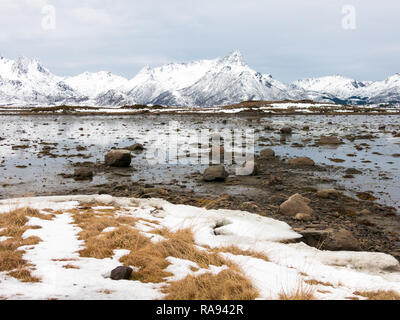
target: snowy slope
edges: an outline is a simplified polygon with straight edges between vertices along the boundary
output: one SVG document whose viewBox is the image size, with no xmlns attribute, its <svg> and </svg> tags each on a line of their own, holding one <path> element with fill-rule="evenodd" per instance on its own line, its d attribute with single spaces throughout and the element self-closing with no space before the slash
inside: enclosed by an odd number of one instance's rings
<svg viewBox="0 0 400 320">
<path fill-rule="evenodd" d="M 58 77 L 45 68 L 36 60 L 23 57 L 13 61 L 0 57 L 0 105 L 13 106 L 48 105 L 58 105 L 119 106 L 135 104 L 158 104 L 174 106 L 197 106 L 202 107 L 237 103 L 246 100 L 281 100 L 286 99 L 297 100 L 308 99 L 318 101 L 330 101 L 354 104 L 379 103 L 400 103 L 400 74 L 396 74 L 382 81 L 360 81 L 340 76 L 331 76 L 298 80 L 291 84 L 285 84 L 273 78 L 268 74 L 262 74 L 248 66 L 240 52 L 234 51 L 225 57 L 208 60 L 202 60 L 184 63 L 172 63 L 153 68 L 146 66 L 136 76 L 129 80 L 123 77 L 104 71 L 93 73 L 86 72 L 74 77 Z"/>
<path fill-rule="evenodd" d="M 374 82 L 370 81 L 359 81 L 337 75 L 318 78 L 312 78 L 299 80 L 292 83 L 292 87 L 306 90 L 311 99 L 320 100 L 324 100 L 324 98 L 328 98 L 330 100 L 335 100 L 339 99 L 345 102 L 354 104 L 361 103 L 400 103 L 400 73 L 381 81 Z"/>
<path fill-rule="evenodd" d="M 78 93 L 85 96 L 91 97 L 95 97 L 110 90 L 115 90 L 119 88 L 125 89 L 125 88 L 128 83 L 128 79 L 122 77 L 105 71 L 101 71 L 94 73 L 86 72 L 74 77 L 64 78 L 63 81 L 70 87 Z"/>
<path fill-rule="evenodd" d="M 324 93 L 328 93 L 333 95 L 339 98 L 347 98 L 353 95 L 356 90 L 362 88 L 366 87 L 369 83 L 362 82 L 352 79 L 337 75 L 335 76 L 330 76 L 318 78 L 311 78 L 307 79 L 299 80 L 293 83 L 293 86 L 301 88 L 307 91 L 314 91 Z"/>
<path fill-rule="evenodd" d="M 23 103 L 29 105 L 42 104 L 49 105 L 67 102 L 72 102 L 85 99 L 65 83 L 63 82 L 61 78 L 54 75 L 47 69 L 41 66 L 37 60 L 22 57 L 14 61 L 3 58 L 0 58 L 0 104 L 4 105 L 17 104 Z"/>
<path fill-rule="evenodd" d="M 239 52 L 235 51 L 226 57 L 222 59 L 217 60 L 214 66 L 202 77 L 197 82 L 190 86 L 178 91 L 178 95 L 184 98 L 183 103 L 195 106 L 207 106 L 229 104 L 247 100 L 280 100 L 290 98 L 290 94 L 285 89 L 283 84 L 273 82 L 248 66 Z M 157 103 L 164 104 L 169 101 L 168 96 L 165 96 Z"/>
</svg>

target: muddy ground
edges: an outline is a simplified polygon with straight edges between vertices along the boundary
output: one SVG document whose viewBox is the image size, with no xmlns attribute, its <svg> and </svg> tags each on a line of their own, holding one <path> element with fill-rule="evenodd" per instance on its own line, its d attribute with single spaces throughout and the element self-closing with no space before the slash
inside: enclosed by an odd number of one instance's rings
<svg viewBox="0 0 400 320">
<path fill-rule="evenodd" d="M 184 167 L 175 179 L 168 180 L 178 168 L 172 168 L 167 179 L 156 179 L 157 171 L 147 174 L 140 174 L 140 178 L 132 179 L 147 169 L 143 156 L 133 154 L 132 165 L 127 168 L 114 168 L 106 166 L 95 158 L 104 159 L 104 152 L 111 146 L 105 146 L 100 149 L 93 143 L 93 147 L 84 144 L 90 137 L 87 133 L 89 120 L 83 118 L 82 123 L 75 120 L 78 130 L 71 130 L 75 135 L 68 136 L 66 132 L 69 126 L 59 127 L 60 123 L 69 121 L 67 117 L 54 118 L 27 118 L 26 129 L 19 129 L 12 136 L 19 136 L 14 143 L 6 130 L 0 139 L 2 146 L 10 148 L 17 160 L 15 167 L 19 170 L 29 170 L 31 161 L 35 166 L 30 169 L 39 168 L 44 171 L 33 178 L 31 183 L 26 176 L 23 182 L 15 182 L 13 186 L 22 190 L 29 184 L 38 188 L 34 195 L 107 194 L 120 197 L 161 198 L 176 204 L 184 204 L 215 209 L 243 210 L 284 221 L 304 235 L 303 241 L 313 246 L 324 249 L 375 251 L 388 253 L 400 260 L 400 217 L 395 208 L 384 205 L 370 193 L 347 189 L 343 185 L 343 175 L 331 174 L 338 171 L 335 165 L 294 166 L 289 164 L 287 157 L 256 158 L 258 174 L 250 176 L 237 176 L 228 168 L 230 175 L 225 181 L 213 182 L 204 182 L 202 174 L 205 168 Z M 287 143 L 276 135 L 266 135 L 267 132 L 279 131 L 280 127 L 264 116 L 251 115 L 230 116 L 222 115 L 218 117 L 196 116 L 184 118 L 189 127 L 193 124 L 200 126 L 215 122 L 224 126 L 227 120 L 233 126 L 246 124 L 263 133 L 258 140 L 259 147 L 277 149 Z M 380 131 L 395 138 L 399 134 L 395 123 L 390 130 L 383 128 L 371 128 L 365 124 L 359 124 L 361 137 L 345 134 L 352 126 L 340 133 L 342 139 L 356 148 L 349 154 L 340 156 L 353 158 L 355 153 L 363 149 L 375 153 L 377 157 L 381 157 L 376 150 L 368 145 Z M 278 207 L 296 192 L 311 200 L 309 206 L 314 210 L 311 219 L 305 220 L 287 216 L 281 213 Z M 304 139 L 297 141 L 288 141 L 287 150 L 291 148 L 299 152 L 306 146 L 313 147 L 321 132 L 306 136 L 316 124 L 312 122 L 307 122 L 295 129 Z M 122 132 L 128 128 L 124 121 L 148 121 L 149 127 L 142 128 L 142 132 L 148 132 L 156 122 L 163 126 L 169 118 L 155 118 L 153 114 L 149 119 L 133 117 L 121 120 L 122 124 L 112 130 L 116 135 L 113 142 L 115 146 L 121 148 Z M 95 178 L 91 181 L 74 182 L 73 170 L 85 168 L 93 172 Z M 77 162 L 70 160 L 66 170 L 59 171 L 59 167 L 52 167 L 49 160 L 70 159 L 77 159 Z M 0 198 L 14 197 L 19 194 L 9 188 L 12 182 L 1 184 L 4 192 L 0 192 Z M 337 196 L 321 198 L 316 191 L 327 188 L 335 188 L 338 192 Z M 10 172 L 10 165 L 5 162 L 11 157 L 5 156 L 0 162 L 1 169 Z M 31 128 L 44 130 L 34 138 L 28 136 Z M 50 137 L 42 137 L 46 131 L 54 131 L 54 140 L 50 141 Z M 69 144 L 59 145 L 58 136 L 65 138 Z M 45 183 L 48 176 L 57 182 L 52 182 L 50 189 Z M 346 174 L 349 178 L 360 173 L 350 171 Z M 398 157 L 393 154 L 390 164 L 394 165 Z M 129 143 L 137 142 L 135 138 L 128 135 Z M 317 149 L 311 158 L 326 150 Z M 111 131 L 100 131 L 97 135 L 107 134 L 111 135 Z M 151 145 L 152 139 L 144 143 L 146 148 Z M 375 171 L 380 173 L 380 168 L 375 166 Z M 161 176 L 166 171 L 159 170 Z M 343 229 L 348 230 L 343 237 Z M 113 118 L 116 123 L 120 120 Z"/>
<path fill-rule="evenodd" d="M 120 183 L 115 182 L 96 185 L 84 190 L 79 189 L 65 190 L 64 194 L 108 194 L 119 197 L 160 198 L 167 200 L 175 204 L 183 204 L 214 209 L 224 209 L 243 210 L 284 221 L 301 233 L 307 235 L 302 240 L 313 246 L 323 249 L 332 249 L 332 240 L 328 234 L 335 238 L 335 234 L 342 229 L 349 231 L 353 237 L 345 240 L 345 247 L 338 245 L 338 250 L 350 246 L 352 250 L 373 251 L 383 252 L 391 254 L 400 260 L 400 217 L 396 212 L 395 208 L 381 205 L 367 193 L 360 193 L 358 198 L 347 196 L 345 190 L 337 185 L 335 181 L 324 176 L 324 172 L 328 175 L 329 168 L 322 166 L 292 166 L 284 159 L 277 157 L 265 159 L 257 157 L 258 171 L 257 175 L 247 176 L 229 176 L 225 181 L 205 182 L 200 172 L 188 173 L 184 181 L 178 181 L 167 184 L 155 184 L 150 181 L 142 181 L 133 183 L 123 175 L 129 177 L 132 172 L 132 168 L 111 168 L 97 164 L 85 163 L 76 166 L 90 169 L 97 174 L 108 173 L 112 172 L 119 177 Z M 308 221 L 298 220 L 280 213 L 279 206 L 291 196 L 297 193 L 312 200 L 309 205 L 313 210 L 312 219 Z M 327 198 L 318 197 L 317 192 L 325 185 L 335 186 L 339 192 L 337 197 Z M 197 186 L 205 186 L 202 192 L 194 191 L 193 183 Z M 314 177 L 317 171 L 321 177 Z M 64 176 L 65 180 L 72 177 Z M 239 187 L 239 192 L 234 187 Z"/>
</svg>

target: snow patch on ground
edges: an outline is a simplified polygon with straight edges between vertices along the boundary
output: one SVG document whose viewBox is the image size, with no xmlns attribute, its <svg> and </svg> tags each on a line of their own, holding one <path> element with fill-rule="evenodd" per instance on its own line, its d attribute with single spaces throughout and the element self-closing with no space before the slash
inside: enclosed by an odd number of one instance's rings
<svg viewBox="0 0 400 320">
<path fill-rule="evenodd" d="M 166 258 L 171 263 L 166 270 L 174 275 L 161 284 L 144 283 L 126 280 L 114 281 L 108 277 L 111 270 L 120 265 L 119 258 L 130 252 L 127 250 L 115 250 L 113 258 L 103 259 L 85 258 L 78 256 L 84 242 L 78 239 L 79 228 L 74 224 L 71 214 L 65 211 L 92 203 L 101 203 L 97 210 L 119 207 L 116 216 L 130 216 L 148 221 L 139 220 L 138 229 L 155 242 L 165 240 L 162 236 L 156 235 L 148 232 L 161 228 L 166 228 L 173 232 L 180 229 L 191 228 L 194 234 L 196 245 L 199 249 L 234 246 L 244 250 L 250 250 L 265 254 L 269 261 L 253 257 L 228 253 L 220 253 L 223 257 L 236 263 L 259 291 L 259 299 L 277 299 L 282 292 L 293 292 L 307 280 L 318 281 L 315 285 L 310 285 L 315 296 L 320 299 L 345 299 L 354 296 L 355 291 L 393 290 L 400 293 L 400 266 L 398 261 L 389 255 L 381 253 L 359 252 L 338 252 L 322 251 L 308 246 L 303 243 L 286 244 L 281 241 L 300 239 L 300 235 L 293 231 L 290 226 L 283 222 L 241 211 L 227 210 L 211 210 L 183 205 L 175 205 L 163 200 L 155 199 L 114 198 L 106 195 L 43 197 L 5 200 L 0 201 L 0 213 L 8 212 L 12 208 L 21 208 L 27 206 L 40 210 L 46 209 L 61 210 L 62 214 L 57 214 L 53 220 L 42 220 L 38 218 L 30 218 L 29 225 L 39 225 L 41 229 L 28 229 L 22 237 L 37 236 L 43 240 L 35 246 L 20 247 L 25 251 L 24 258 L 36 267 L 32 275 L 43 279 L 38 283 L 23 283 L 0 272 L 0 296 L 13 299 L 161 299 L 165 296 L 161 291 L 162 286 L 190 275 L 196 276 L 209 272 L 217 274 L 227 267 L 210 266 L 202 269 L 194 262 L 173 257 Z M 75 268 L 64 268 L 68 264 Z"/>
</svg>

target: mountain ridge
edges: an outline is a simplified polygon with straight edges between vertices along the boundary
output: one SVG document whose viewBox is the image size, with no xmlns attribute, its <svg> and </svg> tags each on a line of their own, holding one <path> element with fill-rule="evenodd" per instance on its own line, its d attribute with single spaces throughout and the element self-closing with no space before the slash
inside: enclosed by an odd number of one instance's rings
<svg viewBox="0 0 400 320">
<path fill-rule="evenodd" d="M 21 57 L 16 60 L 11 60 L 0 56 L 0 105 L 9 106 L 61 105 L 118 106 L 134 104 L 157 104 L 175 106 L 189 106 L 202 107 L 232 104 L 248 100 L 264 100 L 275 101 L 288 99 L 297 100 L 309 99 L 318 102 L 337 102 L 345 104 L 382 104 L 389 103 L 400 104 L 400 72 L 380 81 L 360 81 L 338 75 L 301 79 L 288 84 L 275 79 L 269 74 L 260 73 L 249 66 L 240 52 L 236 50 L 221 58 L 180 63 L 174 62 L 156 67 L 144 66 L 131 80 L 107 71 L 86 72 L 70 77 L 61 77 L 53 74 L 36 59 Z"/>
</svg>

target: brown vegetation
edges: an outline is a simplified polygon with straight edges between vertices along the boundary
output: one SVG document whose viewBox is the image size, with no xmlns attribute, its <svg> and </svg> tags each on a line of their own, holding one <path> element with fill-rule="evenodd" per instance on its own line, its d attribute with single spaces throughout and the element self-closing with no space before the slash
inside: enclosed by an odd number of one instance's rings
<svg viewBox="0 0 400 320">
<path fill-rule="evenodd" d="M 399 293 L 392 290 L 388 291 L 381 290 L 377 291 L 357 291 L 352 294 L 360 296 L 367 298 L 369 300 L 400 300 L 400 295 Z"/>
<path fill-rule="evenodd" d="M 25 226 L 29 219 L 28 217 L 34 217 L 45 220 L 50 220 L 54 218 L 54 214 L 42 214 L 37 210 L 29 208 L 21 208 L 6 213 L 0 214 L 0 225 L 5 229 L 0 232 L 0 236 L 10 237 L 0 243 L 0 271 L 9 271 L 7 274 L 24 282 L 37 282 L 41 280 L 31 275 L 31 271 L 32 265 L 22 258 L 25 251 L 18 249 L 22 246 L 38 244 L 41 240 L 39 237 L 33 236 L 23 239 L 22 237 L 23 233 L 29 229 L 34 229 L 41 228 L 38 226 Z"/>
</svg>

